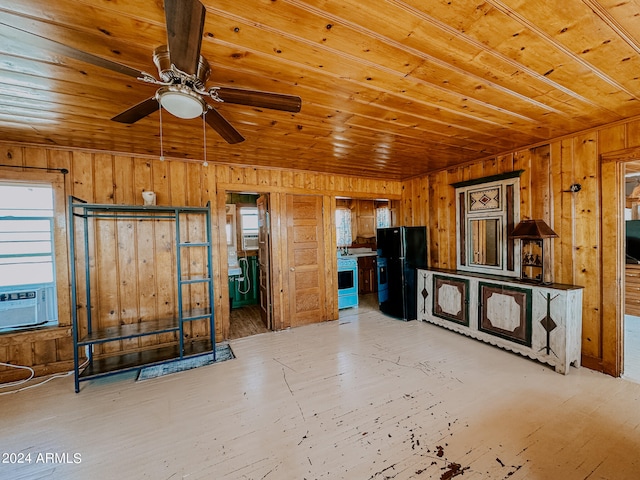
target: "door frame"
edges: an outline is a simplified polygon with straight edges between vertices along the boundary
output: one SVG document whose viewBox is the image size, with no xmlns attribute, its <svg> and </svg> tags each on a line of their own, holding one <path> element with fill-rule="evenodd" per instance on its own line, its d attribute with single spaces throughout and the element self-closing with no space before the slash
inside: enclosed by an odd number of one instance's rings
<svg viewBox="0 0 640 480">
<path fill-rule="evenodd" d="M 281 295 L 274 293 L 282 290 L 282 281 L 281 270 L 278 266 L 281 261 L 279 253 L 273 246 L 280 241 L 280 235 L 275 226 L 280 224 L 280 213 L 274 213 L 276 207 L 279 208 L 280 196 L 267 189 L 252 185 L 250 189 L 236 188 L 232 185 L 219 186 L 216 193 L 218 220 L 220 282 L 221 308 L 221 318 L 217 317 L 221 324 L 222 337 L 228 339 L 231 312 L 229 307 L 228 264 L 227 260 L 228 254 L 225 231 L 226 217 L 226 204 L 227 194 L 237 193 L 241 194 L 264 195 L 269 196 L 269 211 L 271 223 L 271 241 L 269 247 L 269 258 L 271 281 L 271 287 L 270 292 L 271 296 L 272 314 L 271 322 L 273 331 L 282 329 L 283 320 Z"/>
<path fill-rule="evenodd" d="M 621 150 L 600 155 L 601 201 L 601 235 L 602 253 L 601 257 L 602 287 L 601 313 L 602 331 L 602 371 L 618 378 L 624 372 L 624 340 L 623 336 L 625 293 L 625 270 L 624 197 L 623 193 L 625 180 L 624 171 L 624 163 L 640 160 L 640 147 Z M 608 317 L 615 321 L 607 321 Z"/>
<path fill-rule="evenodd" d="M 265 263 L 267 267 L 266 278 L 266 323 L 265 327 L 269 330 L 273 332 L 273 308 L 272 301 L 273 295 L 271 277 L 271 231 L 270 208 L 270 194 L 259 194 L 257 201 L 259 229 L 258 268 Z M 260 237 L 263 227 L 266 232 L 266 262 L 261 257 Z M 265 320 L 262 318 L 263 312 L 261 295 L 262 291 L 262 273 L 258 274 L 257 284 L 260 310 L 261 320 Z M 265 197 L 264 203 L 266 204 L 265 213 L 265 223 L 262 228 L 260 225 L 260 205 L 262 197 Z"/>
</svg>

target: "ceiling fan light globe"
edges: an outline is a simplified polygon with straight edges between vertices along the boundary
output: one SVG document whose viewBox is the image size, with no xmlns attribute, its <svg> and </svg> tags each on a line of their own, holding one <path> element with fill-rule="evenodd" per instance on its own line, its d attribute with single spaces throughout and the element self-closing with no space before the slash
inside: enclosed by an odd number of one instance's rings
<svg viewBox="0 0 640 480">
<path fill-rule="evenodd" d="M 176 89 L 168 87 L 159 89 L 157 94 L 157 98 L 161 106 L 170 113 L 178 118 L 187 119 L 192 119 L 202 115 L 206 108 L 205 100 L 188 90 L 182 89 Z"/>
</svg>

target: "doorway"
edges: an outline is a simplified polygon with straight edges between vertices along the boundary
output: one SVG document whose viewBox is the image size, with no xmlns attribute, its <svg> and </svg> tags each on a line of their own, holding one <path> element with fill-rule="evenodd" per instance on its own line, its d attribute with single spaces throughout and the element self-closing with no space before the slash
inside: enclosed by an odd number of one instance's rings
<svg viewBox="0 0 640 480">
<path fill-rule="evenodd" d="M 624 290 L 625 296 L 623 330 L 623 374 L 624 378 L 640 383 L 640 161 L 633 161 L 624 164 L 624 209 L 625 237 L 625 275 Z"/>
<path fill-rule="evenodd" d="M 272 327 L 269 318 L 264 318 L 263 313 L 270 312 L 271 298 L 269 279 L 270 249 L 268 240 L 270 236 L 268 217 L 268 195 L 243 192 L 227 192 L 225 204 L 229 300 L 230 319 L 228 339 L 236 339 L 270 331 Z"/>
<path fill-rule="evenodd" d="M 398 202 L 384 199 L 336 197 L 336 216 L 335 221 L 338 270 L 339 279 L 338 286 L 338 305 L 340 318 L 348 314 L 353 307 L 373 308 L 378 309 L 378 293 L 380 286 L 380 272 L 386 273 L 386 265 L 378 265 L 376 232 L 378 228 L 383 228 L 397 225 Z M 355 292 L 351 292 L 349 288 L 340 289 L 340 276 L 348 274 L 351 270 L 355 270 L 356 283 Z M 386 281 L 381 287 L 386 289 Z"/>
</svg>

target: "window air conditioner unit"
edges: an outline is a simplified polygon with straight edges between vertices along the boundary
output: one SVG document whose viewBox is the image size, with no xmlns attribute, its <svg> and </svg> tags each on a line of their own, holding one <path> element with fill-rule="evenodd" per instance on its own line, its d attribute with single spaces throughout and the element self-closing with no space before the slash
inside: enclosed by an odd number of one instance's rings
<svg viewBox="0 0 640 480">
<path fill-rule="evenodd" d="M 53 288 L 36 288 L 22 287 L 21 289 L 11 288 L 0 289 L 0 329 L 26 327 L 30 327 L 46 323 L 53 317 L 52 313 L 53 305 L 51 297 L 53 292 Z"/>
<path fill-rule="evenodd" d="M 259 245 L 258 242 L 258 234 L 243 234 L 242 237 L 243 250 L 245 251 L 254 250 L 258 250 Z"/>
</svg>

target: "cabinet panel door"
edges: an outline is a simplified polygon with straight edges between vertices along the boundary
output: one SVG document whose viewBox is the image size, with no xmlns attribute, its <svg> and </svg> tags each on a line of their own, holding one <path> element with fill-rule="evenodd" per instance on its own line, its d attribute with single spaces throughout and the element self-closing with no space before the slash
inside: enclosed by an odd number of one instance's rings
<svg viewBox="0 0 640 480">
<path fill-rule="evenodd" d="M 375 221 L 374 217 L 359 217 L 357 223 L 358 227 L 357 236 L 360 237 L 365 237 L 367 238 L 376 236 L 375 225 Z"/>
<path fill-rule="evenodd" d="M 366 216 L 373 216 L 374 210 L 374 202 L 371 200 L 360 200 L 358 204 L 358 211 L 359 215 Z"/>
<path fill-rule="evenodd" d="M 375 257 L 366 256 L 358 258 L 358 267 L 359 289 L 359 294 L 368 294 L 377 291 L 377 283 L 375 267 Z"/>
<path fill-rule="evenodd" d="M 532 331 L 531 313 L 532 309 L 532 293 L 530 289 L 480 282 L 478 296 L 480 301 L 478 330 L 531 347 Z"/>
</svg>

